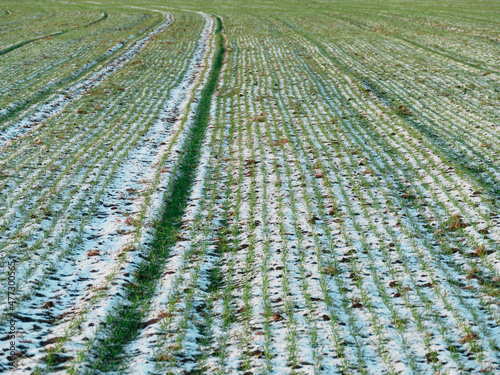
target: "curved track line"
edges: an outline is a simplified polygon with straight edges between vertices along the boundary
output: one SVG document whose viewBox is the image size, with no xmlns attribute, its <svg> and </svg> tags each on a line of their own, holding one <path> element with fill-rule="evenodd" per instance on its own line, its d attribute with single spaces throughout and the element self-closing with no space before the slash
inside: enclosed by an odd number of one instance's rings
<svg viewBox="0 0 500 375">
<path fill-rule="evenodd" d="M 109 16 L 107 12 L 103 12 L 102 16 L 98 19 L 86 24 L 72 27 L 68 29 L 49 34 L 45 35 L 35 38 L 16 43 L 1 50 L 0 51 L 0 56 L 4 55 L 21 47 L 30 43 L 35 42 L 42 39 L 55 36 L 59 36 L 67 33 L 75 29 L 88 27 L 104 20 Z"/>
<path fill-rule="evenodd" d="M 479 65 L 478 66 L 479 62 L 474 63 L 466 61 L 466 60 L 459 56 L 454 55 L 444 51 L 440 51 L 432 48 L 398 35 L 388 34 L 382 34 L 378 32 L 371 27 L 354 20 L 344 17 L 329 15 L 329 17 L 334 18 L 355 26 L 388 38 L 397 39 L 401 41 L 405 42 L 417 48 L 454 61 L 457 63 L 462 64 L 474 69 L 491 73 L 495 73 L 500 74 L 500 71 L 490 68 Z"/>
<path fill-rule="evenodd" d="M 121 300 L 129 280 L 128 274 L 133 274 L 142 259 L 139 251 L 128 251 L 124 250 L 132 244 L 137 248 L 148 247 L 153 229 L 149 226 L 142 227 L 138 236 L 133 234 L 117 235 L 117 228 L 124 225 L 119 223 L 123 215 L 118 211 L 130 211 L 129 200 L 117 200 L 118 196 L 133 196 L 126 189 L 142 180 L 154 181 L 143 189 L 151 192 L 148 198 L 133 202 L 133 211 L 137 212 L 147 209 L 143 216 L 149 221 L 157 215 L 161 208 L 163 195 L 173 178 L 173 170 L 189 130 L 193 110 L 189 108 L 199 84 L 204 65 L 204 61 L 210 48 L 210 32 L 213 24 L 208 22 L 202 33 L 199 46 L 190 63 L 190 67 L 177 87 L 172 90 L 170 98 L 165 104 L 152 128 L 144 137 L 149 142 L 144 142 L 133 150 L 122 164 L 97 207 L 100 217 L 95 217 L 86 225 L 85 236 L 93 239 L 86 241 L 82 250 L 79 246 L 72 261 L 64 262 L 64 266 L 58 268 L 47 284 L 37 291 L 37 296 L 21 304 L 16 313 L 20 321 L 36 324 L 38 332 L 27 330 L 22 334 L 28 335 L 31 342 L 26 350 L 26 357 L 13 373 L 23 373 L 27 367 L 39 365 L 49 344 L 56 343 L 70 330 L 74 329 L 75 322 L 85 328 L 73 335 L 71 342 L 59 343 L 67 353 L 64 357 L 70 360 L 72 355 L 85 348 L 86 339 L 95 335 L 95 326 L 88 324 L 105 319 L 106 315 Z M 41 307 L 48 296 L 57 295 L 59 291 L 64 291 L 55 308 L 49 312 Z M 103 249 L 98 261 L 87 256 L 87 250 L 96 248 Z M 109 287 L 107 295 L 95 298 L 103 285 Z M 70 318 L 55 326 L 54 322 L 65 316 Z M 162 166 L 166 166 L 170 170 L 164 174 Z M 118 210 L 109 209 L 111 205 L 118 206 Z M 82 282 L 93 288 L 82 288 Z M 99 272 L 92 272 L 97 267 Z"/>
<path fill-rule="evenodd" d="M 9 125 L 0 132 L 0 149 L 4 147 L 6 143 L 16 138 L 25 134 L 42 125 L 45 121 L 61 112 L 66 106 L 78 99 L 88 90 L 98 85 L 110 75 L 121 68 L 128 61 L 142 51 L 142 50 L 151 39 L 155 35 L 167 28 L 172 22 L 170 15 L 163 13 L 167 16 L 167 20 L 154 30 L 138 41 L 125 52 L 114 60 L 83 80 L 57 94 L 54 94 L 48 102 L 39 106 L 35 111 L 24 118 Z M 127 41 L 135 36 L 130 37 L 111 48 L 105 55 L 105 58 L 117 51 L 125 45 Z M 97 61 L 82 69 L 87 70 L 99 62 Z"/>
</svg>

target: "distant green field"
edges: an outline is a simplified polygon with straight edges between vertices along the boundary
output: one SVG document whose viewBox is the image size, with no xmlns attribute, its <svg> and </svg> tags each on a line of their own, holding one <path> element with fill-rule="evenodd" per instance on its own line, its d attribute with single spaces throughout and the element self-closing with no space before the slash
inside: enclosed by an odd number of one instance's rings
<svg viewBox="0 0 500 375">
<path fill-rule="evenodd" d="M 67 1 L 0 1 L 0 374 L 496 374 L 500 373 L 500 4 L 496 1 L 121 1 Z"/>
</svg>

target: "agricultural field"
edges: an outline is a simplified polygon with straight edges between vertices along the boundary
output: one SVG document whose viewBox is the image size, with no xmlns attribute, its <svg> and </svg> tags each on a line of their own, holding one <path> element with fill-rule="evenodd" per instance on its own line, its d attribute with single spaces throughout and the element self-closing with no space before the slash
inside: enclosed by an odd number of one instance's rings
<svg viewBox="0 0 500 375">
<path fill-rule="evenodd" d="M 500 3 L 496 1 L 447 0 L 333 1 L 148 0 L 0 1 L 0 374 L 500 374 Z"/>
</svg>

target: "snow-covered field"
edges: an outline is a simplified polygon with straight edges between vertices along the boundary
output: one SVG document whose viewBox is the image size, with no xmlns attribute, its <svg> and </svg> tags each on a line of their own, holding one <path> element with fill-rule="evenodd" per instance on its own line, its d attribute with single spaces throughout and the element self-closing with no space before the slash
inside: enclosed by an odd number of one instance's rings
<svg viewBox="0 0 500 375">
<path fill-rule="evenodd" d="M 79 373 L 174 374 L 457 374 L 500 373 L 500 35 L 498 3 L 460 2 L 454 10 L 431 2 L 360 3 L 354 8 L 348 4 L 252 2 L 238 8 L 239 1 L 165 3 L 153 0 L 121 4 L 110 2 L 3 4 L 0 14 L 0 372 L 16 374 Z"/>
</svg>

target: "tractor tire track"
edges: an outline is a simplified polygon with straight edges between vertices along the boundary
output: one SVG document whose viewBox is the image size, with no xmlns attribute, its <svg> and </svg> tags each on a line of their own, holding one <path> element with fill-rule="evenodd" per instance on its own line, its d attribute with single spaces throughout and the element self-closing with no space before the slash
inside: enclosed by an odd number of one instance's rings
<svg viewBox="0 0 500 375">
<path fill-rule="evenodd" d="M 144 137 L 144 141 L 132 151 L 116 172 L 114 177 L 95 207 L 97 214 L 85 226 L 83 234 L 86 238 L 85 242 L 71 250 L 70 254 L 56 263 L 61 266 L 50 276 L 45 285 L 38 287 L 35 295 L 27 301 L 21 303 L 14 313 L 16 319 L 25 322 L 21 336 L 29 343 L 23 351 L 23 356 L 12 373 L 24 373 L 27 369 L 38 365 L 43 371 L 61 369 L 73 360 L 78 360 L 78 354 L 96 334 L 97 321 L 105 321 L 106 317 L 123 298 L 134 273 L 144 256 L 142 250 L 149 247 L 154 229 L 151 225 L 161 208 L 163 194 L 169 187 L 174 176 L 175 166 L 191 125 L 194 109 L 189 107 L 199 94 L 198 89 L 209 51 L 213 21 L 205 15 L 206 23 L 194 54 L 184 77 L 170 95 L 151 130 Z M 0 353 L 0 370 L 8 370 L 7 357 Z M 0 336 L 8 338 L 6 326 L 0 328 Z M 126 223 L 122 222 L 124 210 L 131 212 Z M 47 356 L 47 350 L 56 348 L 62 354 L 52 353 Z M 57 302 L 48 308 L 43 302 L 49 300 Z M 70 341 L 66 341 L 67 333 L 76 331 Z M 137 191 L 148 192 L 136 200 Z M 97 251 L 99 256 L 89 256 L 93 251 Z M 139 219 L 144 223 L 138 226 Z"/>
<path fill-rule="evenodd" d="M 77 28 L 83 28 L 91 26 L 100 22 L 108 18 L 109 14 L 105 11 L 100 18 L 89 23 L 83 25 L 72 27 L 68 29 L 45 35 L 35 38 L 19 42 L 9 46 L 1 50 L 0 51 L 0 56 L 4 55 L 19 48 L 42 39 L 55 36 L 59 36 L 67 33 Z"/>
<path fill-rule="evenodd" d="M 47 101 L 33 110 L 28 109 L 22 114 L 22 118 L 12 120 L 4 124 L 0 130 L 0 149 L 2 149 L 7 143 L 15 138 L 25 135 L 43 124 L 47 119 L 51 118 L 59 113 L 68 105 L 81 97 L 87 91 L 100 84 L 113 73 L 121 68 L 131 59 L 142 51 L 147 44 L 153 37 L 167 28 L 172 22 L 172 17 L 169 13 L 164 13 L 166 20 L 159 26 L 135 43 L 126 51 L 118 57 L 82 81 L 51 95 Z M 83 74 L 125 46 L 127 42 L 137 36 L 133 35 L 114 46 L 104 55 L 75 72 L 68 80 L 71 80 Z M 27 103 L 15 104 L 9 108 L 4 110 L 0 113 L 0 117 L 9 116 L 14 112 L 22 110 L 25 106 L 31 104 L 31 100 Z"/>
</svg>

